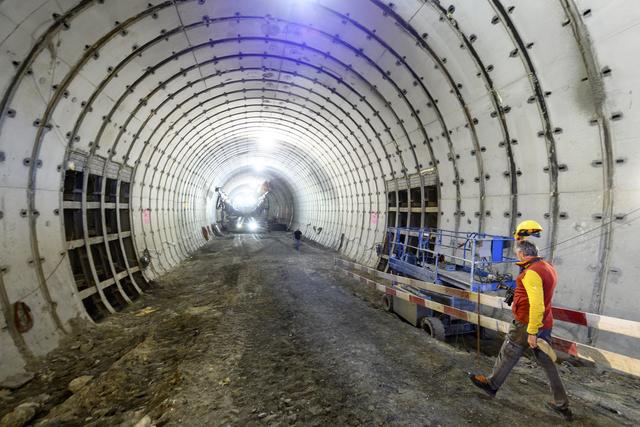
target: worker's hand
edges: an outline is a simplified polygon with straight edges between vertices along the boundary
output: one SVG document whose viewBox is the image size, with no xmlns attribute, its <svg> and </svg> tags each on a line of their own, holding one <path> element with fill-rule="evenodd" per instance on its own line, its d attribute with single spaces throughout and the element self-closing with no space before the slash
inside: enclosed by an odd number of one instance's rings
<svg viewBox="0 0 640 427">
<path fill-rule="evenodd" d="M 528 343 L 531 348 L 534 349 L 537 347 L 537 335 L 528 334 Z"/>
</svg>

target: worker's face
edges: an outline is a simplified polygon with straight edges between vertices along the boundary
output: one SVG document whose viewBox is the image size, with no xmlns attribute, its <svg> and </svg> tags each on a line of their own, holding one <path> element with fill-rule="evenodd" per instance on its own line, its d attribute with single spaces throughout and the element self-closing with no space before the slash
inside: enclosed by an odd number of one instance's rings
<svg viewBox="0 0 640 427">
<path fill-rule="evenodd" d="M 518 250 L 516 254 L 518 259 L 520 260 L 518 261 L 524 261 L 526 257 L 525 256 L 523 252 L 519 250 Z"/>
</svg>

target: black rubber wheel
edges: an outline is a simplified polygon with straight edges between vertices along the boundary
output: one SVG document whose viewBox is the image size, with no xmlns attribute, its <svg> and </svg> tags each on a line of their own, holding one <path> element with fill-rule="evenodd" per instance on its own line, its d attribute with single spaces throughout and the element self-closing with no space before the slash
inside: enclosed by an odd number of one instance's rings
<svg viewBox="0 0 640 427">
<path fill-rule="evenodd" d="M 389 295 L 384 295 L 382 298 L 382 303 L 384 310 L 388 312 L 392 312 L 393 310 L 393 297 Z"/>
<path fill-rule="evenodd" d="M 445 328 L 443 322 L 439 319 L 435 317 L 425 317 L 421 319 L 421 325 L 424 330 L 432 337 L 439 340 L 444 341 L 445 339 Z"/>
</svg>

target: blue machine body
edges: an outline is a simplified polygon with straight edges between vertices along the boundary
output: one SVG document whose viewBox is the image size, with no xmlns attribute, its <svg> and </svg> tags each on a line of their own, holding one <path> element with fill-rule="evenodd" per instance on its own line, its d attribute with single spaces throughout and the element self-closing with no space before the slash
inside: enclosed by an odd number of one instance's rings
<svg viewBox="0 0 640 427">
<path fill-rule="evenodd" d="M 430 228 L 400 228 L 390 227 L 388 231 L 389 268 L 417 279 L 451 286 L 476 292 L 496 291 L 501 286 L 515 287 L 515 280 L 494 271 L 499 264 L 514 263 L 518 260 L 504 256 L 504 252 L 514 239 L 508 236 L 501 236 L 472 232 L 459 232 Z M 417 237 L 417 245 L 411 245 L 404 242 L 406 236 Z"/>
</svg>

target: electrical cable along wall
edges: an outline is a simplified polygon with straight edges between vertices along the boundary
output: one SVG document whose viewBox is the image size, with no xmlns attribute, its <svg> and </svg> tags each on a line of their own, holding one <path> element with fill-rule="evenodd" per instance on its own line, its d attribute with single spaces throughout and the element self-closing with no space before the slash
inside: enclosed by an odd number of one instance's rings
<svg viewBox="0 0 640 427">
<path fill-rule="evenodd" d="M 561 280 L 556 303 L 580 310 L 638 320 L 634 302 L 640 295 L 632 279 L 639 274 L 634 252 L 640 196 L 637 98 L 638 77 L 630 51 L 637 47 L 640 7 L 631 1 L 564 0 L 560 2 L 403 0 L 391 3 L 374 0 L 188 0 L 149 2 L 122 0 L 4 1 L 0 4 L 0 276 L 2 377 L 25 369 L 28 361 L 55 348 L 75 317 L 98 320 L 140 296 L 149 280 L 167 272 L 206 241 L 201 229 L 215 222 L 215 189 L 249 174 L 276 178 L 284 185 L 278 199 L 293 212 L 292 223 L 310 238 L 366 265 L 379 263 L 374 246 L 383 240 L 386 226 L 437 226 L 451 230 L 509 234 L 520 219 L 535 218 L 546 230 L 539 244 L 558 267 Z M 571 329 L 564 334 L 632 355 L 637 352 L 628 341 L 608 332 L 586 336 Z M 13 324 L 14 306 L 33 317 L 28 328 Z"/>
</svg>

